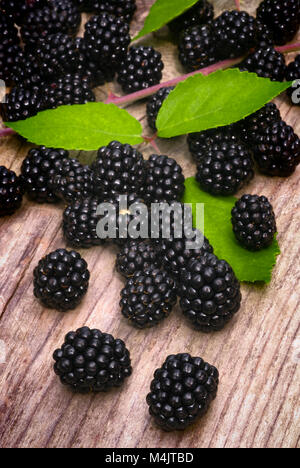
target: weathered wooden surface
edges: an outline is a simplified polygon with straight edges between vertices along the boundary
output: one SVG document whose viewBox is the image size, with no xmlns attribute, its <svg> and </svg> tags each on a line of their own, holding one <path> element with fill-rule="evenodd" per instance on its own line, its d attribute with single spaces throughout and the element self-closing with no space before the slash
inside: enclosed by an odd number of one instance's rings
<svg viewBox="0 0 300 468">
<path fill-rule="evenodd" d="M 187 325 L 178 308 L 172 314 L 160 327 L 146 331 L 133 330 L 121 317 L 118 303 L 122 281 L 114 269 L 115 250 L 111 247 L 97 248 L 82 252 L 92 273 L 89 291 L 81 306 L 73 312 L 63 314 L 41 307 L 32 296 L 32 272 L 39 259 L 45 254 L 64 245 L 60 225 L 63 206 L 40 206 L 25 200 L 22 209 L 11 218 L 0 219 L 0 434 L 0 447 L 299 447 L 299 374 L 300 346 L 298 333 L 299 325 L 299 233 L 300 229 L 299 206 L 300 168 L 290 179 L 269 178 L 258 175 L 246 191 L 252 193 L 265 194 L 273 203 L 277 217 L 281 252 L 270 286 L 242 285 L 243 301 L 239 314 L 224 331 L 210 336 L 192 331 Z M 206 417 L 184 433 L 165 434 L 156 428 L 150 419 L 145 399 L 154 370 L 162 363 L 169 353 L 188 352 L 202 357 L 219 368 L 221 377 L 218 395 Z M 98 396 L 75 396 L 60 384 L 52 371 L 52 351 L 62 343 L 65 333 L 83 325 L 101 329 L 125 340 L 131 352 L 134 372 L 122 389 Z M 162 51 L 166 67 L 164 75 L 166 79 L 182 73 L 175 47 L 171 45 L 164 30 L 142 40 L 147 44 L 151 43 Z M 18 171 L 29 146 L 15 136 L 0 140 L 0 162 Z M 161 152 L 175 157 L 183 166 L 186 177 L 194 174 L 194 168 L 183 137 L 172 141 L 158 141 Z M 286 97 L 277 100 L 284 118 L 300 132 L 299 109 L 289 107 Z M 134 26 L 135 31 L 139 28 L 152 0 L 138 0 L 139 8 Z M 145 103 L 131 105 L 131 112 L 145 122 Z M 218 7 L 233 7 L 234 1 L 220 2 Z M 252 12 L 258 1 L 249 2 L 246 8 Z M 140 147 L 147 156 L 153 151 L 144 145 Z M 103 96 L 103 90 L 99 90 L 98 97 Z"/>
</svg>

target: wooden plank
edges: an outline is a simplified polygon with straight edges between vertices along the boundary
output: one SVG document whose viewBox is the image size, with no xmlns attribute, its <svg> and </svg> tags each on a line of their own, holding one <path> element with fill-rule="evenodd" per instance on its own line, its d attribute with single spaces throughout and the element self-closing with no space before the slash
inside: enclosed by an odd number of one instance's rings
<svg viewBox="0 0 300 468">
<path fill-rule="evenodd" d="M 90 289 L 82 304 L 75 311 L 65 314 L 43 308 L 32 296 L 32 275 L 34 267 L 43 255 L 64 245 L 60 225 L 63 206 L 41 206 L 25 200 L 23 208 L 11 218 L 0 219 L 1 238 L 0 251 L 0 447 L 299 447 L 299 362 L 300 358 L 299 329 L 299 237 L 300 224 L 299 204 L 300 170 L 288 179 L 270 178 L 258 174 L 247 188 L 247 192 L 264 194 L 270 198 L 276 213 L 279 232 L 279 242 L 282 250 L 270 286 L 242 285 L 243 301 L 240 312 L 226 329 L 210 336 L 191 330 L 183 319 L 178 307 L 160 327 L 146 331 L 135 330 L 121 317 L 118 303 L 122 280 L 114 270 L 114 261 L 117 250 L 113 247 L 101 247 L 81 252 L 88 262 L 91 273 Z M 218 396 L 207 415 L 193 427 L 182 433 L 163 433 L 152 424 L 145 401 L 153 373 L 169 353 L 188 352 L 202 357 L 219 368 L 221 377 Z M 76 396 L 60 385 L 52 370 L 52 351 L 62 343 L 65 333 L 84 324 L 101 329 L 125 340 L 131 352 L 134 372 L 122 388 L 103 395 Z M 139 41 L 145 44 L 152 44 L 162 52 L 165 64 L 164 80 L 183 73 L 176 55 L 176 47 L 170 43 L 166 29 Z M 16 136 L 0 140 L 0 161 L 18 172 L 29 146 Z M 183 137 L 170 141 L 158 141 L 160 151 L 176 158 L 182 164 L 186 177 L 196 172 Z M 285 96 L 276 100 L 285 119 L 300 133 L 299 109 L 291 108 Z M 153 0 L 137 0 L 139 8 L 133 26 L 133 33 L 139 29 Z M 130 111 L 145 124 L 145 102 L 130 105 Z M 233 2 L 219 0 L 217 10 L 233 7 Z M 259 2 L 248 1 L 246 9 L 252 13 Z M 147 157 L 154 151 L 149 146 L 141 145 L 141 149 Z M 97 90 L 98 99 L 102 99 L 107 87 Z M 114 84 L 113 91 L 121 91 Z"/>
</svg>

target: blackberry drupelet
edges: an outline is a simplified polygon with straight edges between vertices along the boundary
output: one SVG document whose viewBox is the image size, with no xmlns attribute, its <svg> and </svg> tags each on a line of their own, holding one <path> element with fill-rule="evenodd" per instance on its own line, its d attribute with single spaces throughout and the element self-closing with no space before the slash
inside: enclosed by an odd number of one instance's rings
<svg viewBox="0 0 300 468">
<path fill-rule="evenodd" d="M 295 60 L 288 65 L 286 71 L 286 77 L 287 81 L 296 81 L 296 82 L 292 87 L 287 90 L 288 95 L 291 97 L 291 102 L 296 105 L 300 105 L 300 53 L 295 59 Z"/>
<path fill-rule="evenodd" d="M 42 89 L 43 99 L 43 105 L 45 109 L 54 109 L 62 105 L 83 104 L 95 101 L 95 96 L 89 85 L 88 81 L 79 74 L 67 74 L 50 83 L 46 83 Z"/>
<path fill-rule="evenodd" d="M 220 260 L 213 254 L 206 254 L 198 259 L 191 259 L 185 269 L 181 270 L 179 287 L 180 305 L 184 315 L 189 321 L 195 329 L 205 332 L 219 331 L 229 322 L 240 307 L 241 299 L 240 285 L 230 265 L 224 260 Z"/>
<path fill-rule="evenodd" d="M 42 99 L 42 94 L 40 88 L 34 86 L 30 87 L 16 86 L 6 96 L 5 103 L 1 103 L 0 109 L 1 115 L 4 121 L 10 122 L 13 121 L 23 120 L 36 115 L 40 111 L 44 110 L 44 107 Z"/>
<path fill-rule="evenodd" d="M 275 42 L 279 46 L 291 41 L 298 31 L 300 24 L 300 4 L 299 0 L 263 0 L 257 10 L 257 17 L 261 22 L 265 24 L 273 31 Z"/>
<path fill-rule="evenodd" d="M 115 70 L 119 67 L 121 62 L 126 56 L 127 50 L 130 43 L 129 25 L 122 20 L 106 13 L 99 16 L 94 16 L 86 23 L 85 28 L 84 39 L 88 58 L 93 62 L 97 63 L 99 67 L 105 69 L 107 68 Z"/>
<path fill-rule="evenodd" d="M 217 55 L 218 59 L 225 59 L 239 57 L 255 46 L 256 38 L 256 23 L 255 18 L 251 16 L 245 11 L 226 11 L 214 20 L 214 31 Z"/>
<path fill-rule="evenodd" d="M 30 50 L 36 46 L 37 41 L 51 34 L 60 33 L 64 33 L 74 35 L 77 31 L 81 22 L 81 16 L 78 9 L 71 0 L 52 0 L 46 4 L 47 5 L 29 12 L 22 23 L 21 34 L 23 41 Z"/>
<path fill-rule="evenodd" d="M 126 278 L 130 278 L 138 271 L 144 271 L 153 266 L 159 267 L 161 262 L 159 249 L 155 247 L 152 243 L 150 239 L 139 239 L 137 240 L 130 240 L 122 247 L 120 251 L 117 255 L 116 264 L 116 268 L 118 272 Z"/>
<path fill-rule="evenodd" d="M 59 199 L 49 187 L 50 178 L 57 172 L 57 165 L 61 164 L 62 160 L 68 157 L 68 152 L 62 149 L 47 148 L 44 146 L 39 146 L 41 147 L 30 149 L 27 156 L 22 163 L 21 173 L 23 184 L 26 192 L 29 198 L 39 203 L 55 203 L 59 201 Z"/>
<path fill-rule="evenodd" d="M 55 171 L 49 180 L 49 187 L 55 195 L 69 203 L 72 203 L 73 201 L 91 196 L 93 192 L 93 184 L 92 180 L 93 176 L 92 172 L 89 166 L 83 165 L 76 159 L 63 158 L 61 161 L 57 161 Z"/>
<path fill-rule="evenodd" d="M 274 122 L 278 122 L 281 121 L 281 117 L 280 112 L 275 103 L 269 103 L 255 113 L 240 121 L 237 125 L 240 131 L 240 135 L 242 140 L 251 146 L 255 140 L 256 136 L 262 129 L 267 127 Z"/>
<path fill-rule="evenodd" d="M 136 0 L 95 0 L 95 6 L 94 10 L 95 10 L 97 14 L 108 13 L 117 17 L 128 23 L 130 23 L 137 8 L 136 4 Z"/>
<path fill-rule="evenodd" d="M 186 69 L 188 71 L 194 71 L 211 65 L 217 61 L 216 54 L 216 44 L 212 25 L 202 25 L 189 28 L 182 33 L 179 44 L 179 60 Z"/>
<path fill-rule="evenodd" d="M 257 251 L 267 247 L 272 243 L 277 229 L 275 217 L 272 206 L 266 197 L 255 195 L 247 195 L 242 196 L 235 204 L 234 208 L 232 210 L 232 217 L 231 221 L 233 226 L 233 231 L 237 240 L 241 243 L 242 246 L 249 250 Z"/>
<path fill-rule="evenodd" d="M 123 316 L 128 319 L 130 323 L 138 328 L 144 328 L 153 326 L 158 324 L 170 314 L 177 301 L 177 287 L 174 280 L 170 277 L 168 273 L 154 266 L 144 270 L 135 272 L 133 276 L 127 280 L 125 287 L 121 292 L 121 298 L 120 305 Z"/>
<path fill-rule="evenodd" d="M 175 89 L 174 87 L 163 87 L 147 101 L 147 116 L 148 124 L 152 129 L 156 131 L 157 130 L 156 125 L 156 120 L 160 109 L 164 101 L 169 95 L 171 91 Z"/>
<path fill-rule="evenodd" d="M 128 194 L 132 192 L 138 193 L 145 181 L 146 172 L 145 171 L 145 163 L 142 154 L 129 144 L 122 144 L 116 141 L 112 141 L 108 146 L 101 147 L 98 151 L 97 158 L 92 165 L 95 194 L 104 198 L 110 197 L 113 194 Z"/>
<path fill-rule="evenodd" d="M 0 166 L 0 217 L 12 214 L 20 208 L 22 201 L 24 190 L 21 178 L 17 176 L 15 172 L 6 168 L 5 166 Z"/>
<path fill-rule="evenodd" d="M 258 129 L 253 146 L 254 157 L 261 172 L 273 176 L 287 177 L 293 173 L 300 162 L 300 139 L 295 133 L 292 127 L 288 125 L 283 121 L 275 121 L 265 128 Z"/>
<path fill-rule="evenodd" d="M 70 388 L 77 393 L 101 392 L 109 390 L 114 387 L 119 387 L 124 383 L 125 379 L 131 375 L 132 371 L 130 354 L 123 341 L 119 339 L 115 339 L 112 335 L 102 332 L 96 329 L 90 329 L 87 327 L 82 327 L 75 332 L 71 331 L 66 335 L 64 343 L 61 348 L 56 350 L 53 355 L 55 361 L 54 368 L 55 373 L 59 376 L 62 383 Z"/>
<path fill-rule="evenodd" d="M 146 177 L 145 184 L 143 188 L 143 197 L 147 204 L 176 201 L 180 200 L 184 192 L 185 188 L 184 184 L 185 180 L 181 166 L 176 161 L 176 160 L 167 156 L 152 154 L 146 162 Z"/>
<path fill-rule="evenodd" d="M 63 233 L 68 245 L 78 248 L 89 248 L 96 245 L 101 245 L 105 242 L 98 237 L 96 229 L 99 219 L 99 215 L 97 215 L 97 208 L 100 202 L 97 198 L 90 197 L 78 200 L 76 200 L 66 207 L 63 216 Z"/>
<path fill-rule="evenodd" d="M 214 195 L 233 195 L 253 178 L 254 174 L 253 168 L 252 153 L 247 146 L 239 142 L 226 141 L 213 144 L 203 157 L 198 161 L 196 179 L 202 189 Z"/>
<path fill-rule="evenodd" d="M 82 258 L 78 252 L 72 251 L 68 251 L 64 249 L 58 249 L 40 260 L 37 266 L 34 270 L 34 296 L 41 301 L 45 307 L 57 309 L 64 312 L 76 308 L 87 291 L 89 282 L 90 274 L 88 270 L 86 261 Z"/>
<path fill-rule="evenodd" d="M 120 64 L 118 72 L 118 82 L 121 86 L 123 91 L 128 94 L 139 90 L 146 89 L 152 86 L 159 84 L 162 78 L 162 72 L 164 65 L 161 59 L 161 54 L 152 47 L 139 46 L 137 47 L 131 47 L 126 57 Z"/>
<path fill-rule="evenodd" d="M 213 248 L 210 244 L 207 238 L 202 235 L 199 230 L 193 229 L 193 235 L 189 239 L 184 235 L 180 238 L 176 238 L 173 236 L 168 239 L 162 239 L 161 244 L 161 250 L 160 255 L 163 268 L 175 279 L 179 281 L 181 269 L 186 267 L 190 259 L 199 259 L 206 253 L 213 253 Z M 200 243 L 203 240 L 202 246 L 197 248 L 188 248 L 188 242 L 190 241 L 195 242 L 198 238 Z"/>
<path fill-rule="evenodd" d="M 170 30 L 175 34 L 177 34 L 184 30 L 188 29 L 189 27 L 196 26 L 207 23 L 213 20 L 214 14 L 214 7 L 209 1 L 205 0 L 198 0 L 198 2 L 178 17 L 168 23 Z"/>
<path fill-rule="evenodd" d="M 239 140 L 239 133 L 235 125 L 231 125 L 224 127 L 220 127 L 196 133 L 189 134 L 187 138 L 187 142 L 191 153 L 193 157 L 196 162 L 200 162 L 205 155 L 209 152 L 212 146 L 217 145 L 221 145 L 227 143 L 237 143 Z"/>
<path fill-rule="evenodd" d="M 242 71 L 246 71 L 256 73 L 260 77 L 268 78 L 273 81 L 277 81 L 281 82 L 284 81 L 286 70 L 285 60 L 283 54 L 277 51 L 271 46 L 266 47 L 258 48 L 255 52 L 251 53 L 246 59 L 239 64 L 239 69 Z"/>
<path fill-rule="evenodd" d="M 150 388 L 150 392 L 147 396 L 146 400 L 149 407 L 150 415 L 154 417 L 156 424 L 165 431 L 183 430 L 192 424 L 207 412 L 212 401 L 216 398 L 219 380 L 219 374 L 217 369 L 209 364 L 199 357 L 193 357 L 187 353 L 168 356 L 162 367 L 156 370 Z"/>
</svg>

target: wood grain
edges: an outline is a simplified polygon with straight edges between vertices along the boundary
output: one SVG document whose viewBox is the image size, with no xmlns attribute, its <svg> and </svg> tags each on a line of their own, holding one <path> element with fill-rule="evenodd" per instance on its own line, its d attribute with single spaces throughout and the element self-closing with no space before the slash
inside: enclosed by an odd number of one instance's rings
<svg viewBox="0 0 300 468">
<path fill-rule="evenodd" d="M 63 206 L 36 205 L 25 199 L 22 209 L 12 217 L 0 219 L 1 240 L 0 245 L 0 447 L 243 447 L 299 447 L 299 363 L 300 359 L 299 324 L 299 234 L 300 228 L 299 205 L 300 169 L 290 179 L 268 178 L 258 174 L 246 192 L 264 194 L 270 198 L 276 212 L 279 232 L 279 242 L 282 250 L 270 286 L 242 285 L 243 300 L 241 310 L 231 324 L 221 332 L 210 336 L 190 330 L 178 307 L 160 327 L 146 331 L 133 330 L 121 316 L 118 303 L 122 281 L 114 269 L 115 251 L 114 247 L 96 248 L 81 252 L 89 264 L 91 279 L 89 291 L 81 306 L 73 312 L 64 314 L 43 308 L 33 297 L 32 286 L 33 269 L 41 257 L 52 250 L 65 245 L 60 226 Z M 219 368 L 221 377 L 218 395 L 207 415 L 193 427 L 182 433 L 165 434 L 154 426 L 149 416 L 145 399 L 154 370 L 162 363 L 169 353 L 188 352 L 202 357 Z M 123 388 L 104 395 L 75 396 L 60 385 L 52 370 L 52 351 L 62 344 L 65 333 L 83 325 L 92 326 L 124 339 L 131 352 L 134 372 Z M 145 44 L 152 44 L 162 52 L 165 64 L 164 78 L 168 79 L 183 73 L 176 55 L 176 47 L 169 42 L 168 32 L 164 29 L 140 41 Z M 0 140 L 0 162 L 17 171 L 30 146 L 16 136 Z M 195 170 L 184 137 L 170 141 L 158 141 L 162 153 L 175 157 L 182 165 L 186 176 L 193 175 Z M 284 118 L 300 133 L 299 109 L 289 107 L 288 99 L 284 96 L 277 100 Z M 133 26 L 133 33 L 139 29 L 153 0 L 136 0 L 139 6 Z M 142 121 L 146 129 L 144 101 L 130 106 L 130 111 Z M 226 7 L 234 7 L 234 1 L 215 1 L 217 12 Z M 253 13 L 258 1 L 247 1 L 247 10 Z M 153 151 L 144 144 L 140 148 L 147 157 Z M 100 100 L 104 97 L 105 87 L 96 91 Z"/>
</svg>

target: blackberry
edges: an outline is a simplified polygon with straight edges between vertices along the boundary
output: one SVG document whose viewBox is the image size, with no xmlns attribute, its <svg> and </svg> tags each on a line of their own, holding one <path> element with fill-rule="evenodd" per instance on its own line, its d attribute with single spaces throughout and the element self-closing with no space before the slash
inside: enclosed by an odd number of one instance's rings
<svg viewBox="0 0 300 468">
<path fill-rule="evenodd" d="M 255 46 L 256 38 L 256 23 L 255 18 L 251 16 L 245 11 L 225 11 L 214 21 L 214 25 L 217 56 L 220 59 L 225 59 L 238 57 L 244 54 Z"/>
<path fill-rule="evenodd" d="M 78 252 L 72 251 L 68 251 L 64 249 L 58 249 L 40 260 L 37 266 L 34 270 L 34 294 L 36 298 L 40 300 L 45 307 L 52 308 L 62 311 L 67 311 L 76 308 L 87 291 L 89 282 L 90 274 L 88 270 L 86 261 L 82 258 Z"/>
<path fill-rule="evenodd" d="M 22 51 L 19 45 L 2 45 L 0 42 L 0 79 L 4 81 L 7 86 L 14 82 L 13 75 L 13 71 L 16 63 L 16 59 Z"/>
<path fill-rule="evenodd" d="M 275 121 L 265 128 L 258 129 L 253 146 L 254 157 L 261 172 L 273 176 L 287 177 L 291 175 L 295 170 L 300 161 L 300 140 L 291 127 L 282 121 Z"/>
<path fill-rule="evenodd" d="M 292 87 L 287 90 L 288 95 L 291 97 L 291 102 L 296 105 L 300 105 L 300 53 L 295 59 L 295 60 L 288 65 L 286 71 L 286 77 L 287 81 L 291 81 L 295 82 Z"/>
<path fill-rule="evenodd" d="M 8 169 L 4 166 L 0 166 L 0 217 L 12 214 L 19 209 L 22 203 L 23 193 L 24 195 L 24 189 L 22 184 L 22 180 L 18 177 L 14 171 Z"/>
<path fill-rule="evenodd" d="M 145 180 L 145 165 L 143 155 L 129 144 L 122 144 L 116 141 L 112 141 L 108 146 L 101 147 L 98 152 L 97 158 L 92 165 L 95 191 L 96 195 L 106 198 L 113 194 L 127 194 L 133 192 L 139 192 Z"/>
<path fill-rule="evenodd" d="M 147 204 L 173 201 L 180 200 L 184 192 L 185 188 L 184 184 L 185 180 L 181 166 L 177 164 L 176 160 L 167 156 L 152 154 L 146 162 L 146 178 L 143 192 L 143 196 Z"/>
<path fill-rule="evenodd" d="M 232 217 L 231 221 L 233 226 L 233 231 L 237 240 L 241 243 L 242 246 L 249 250 L 257 251 L 267 247 L 271 244 L 277 231 L 275 217 L 272 206 L 266 197 L 255 195 L 247 195 L 242 196 L 236 203 L 231 213 Z"/>
<path fill-rule="evenodd" d="M 96 229 L 100 217 L 97 214 L 97 208 L 100 202 L 97 198 L 91 197 L 78 200 L 76 200 L 66 207 L 63 216 L 63 231 L 65 239 L 70 246 L 78 248 L 88 248 L 97 245 L 101 245 L 104 241 L 98 237 Z"/>
<path fill-rule="evenodd" d="M 90 13 L 95 11 L 95 6 L 96 0 L 74 0 L 74 2 L 78 7 L 80 11 L 86 12 Z"/>
<path fill-rule="evenodd" d="M 105 69 L 107 68 L 115 70 L 119 67 L 122 60 L 126 57 L 127 49 L 130 43 L 129 25 L 122 20 L 106 13 L 99 16 L 94 16 L 86 23 L 85 28 L 84 39 L 86 47 L 87 55 L 90 61 L 97 63 L 99 67 Z"/>
<path fill-rule="evenodd" d="M 95 101 L 95 96 L 88 83 L 80 74 L 68 74 L 56 80 L 46 84 L 42 89 L 44 109 L 54 109 L 60 106 L 76 104 L 83 104 Z"/>
<path fill-rule="evenodd" d="M 128 319 L 130 323 L 138 328 L 144 328 L 156 325 L 168 316 L 177 302 L 177 288 L 174 280 L 164 271 L 153 266 L 143 271 L 136 271 L 133 276 L 127 280 L 125 287 L 121 292 L 121 298 L 120 305 L 123 316 Z"/>
<path fill-rule="evenodd" d="M 78 70 L 79 64 L 79 53 L 76 49 L 76 46 L 72 38 L 70 38 L 67 34 L 61 33 L 54 34 L 51 34 L 46 37 L 39 40 L 35 53 L 38 62 L 44 76 L 51 77 L 57 77 L 69 73 L 74 73 Z"/>
<path fill-rule="evenodd" d="M 275 42 L 276 44 L 281 45 L 291 41 L 298 31 L 300 24 L 300 4 L 299 0 L 263 0 L 257 10 L 257 17 L 261 22 L 265 24 L 273 31 Z"/>
<path fill-rule="evenodd" d="M 196 329 L 205 332 L 219 331 L 229 322 L 240 307 L 241 299 L 240 285 L 230 265 L 224 260 L 220 260 L 213 254 L 207 254 L 197 259 L 191 259 L 185 269 L 181 270 L 179 287 L 180 305 L 184 315 Z"/>
<path fill-rule="evenodd" d="M 75 46 L 77 51 L 79 55 L 79 73 L 86 79 L 90 87 L 93 88 L 98 86 L 102 86 L 106 81 L 112 81 L 115 75 L 115 70 L 107 66 L 105 68 L 102 64 L 100 68 L 98 61 L 91 60 L 88 56 L 87 51 L 87 46 L 83 38 L 75 38 Z"/>
<path fill-rule="evenodd" d="M 1 4 L 0 7 L 11 20 L 16 24 L 21 25 L 26 17 L 27 14 L 34 11 L 37 7 L 38 8 L 45 6 L 48 0 L 1 0 Z"/>
<path fill-rule="evenodd" d="M 273 81 L 277 81 L 281 82 L 284 81 L 286 70 L 285 60 L 283 54 L 277 51 L 271 46 L 267 47 L 258 48 L 256 51 L 252 53 L 238 66 L 241 71 L 246 71 L 256 73 L 259 77 L 268 78 Z"/>
<path fill-rule="evenodd" d="M 60 33 L 64 33 L 74 35 L 77 31 L 81 22 L 81 16 L 77 8 L 71 0 L 52 0 L 46 4 L 47 5 L 29 12 L 22 23 L 21 32 L 21 37 L 28 48 L 35 48 L 38 41 L 43 38 L 51 34 Z"/>
<path fill-rule="evenodd" d="M 213 27 L 210 25 L 201 25 L 189 28 L 182 33 L 179 44 L 179 60 L 186 69 L 188 71 L 194 71 L 210 65 L 217 61 L 216 54 L 216 46 Z"/>
<path fill-rule="evenodd" d="M 172 240 L 172 238 L 181 239 L 183 235 L 192 236 L 192 211 L 190 206 L 177 201 L 172 201 L 172 202 L 160 204 L 154 204 L 150 212 L 151 220 L 151 236 L 152 242 L 160 248 L 161 247 L 161 243 L 164 239 L 168 239 Z"/>
<path fill-rule="evenodd" d="M 156 423 L 160 428 L 166 431 L 182 430 L 193 424 L 196 420 L 204 415 L 208 410 L 211 402 L 216 398 L 219 380 L 219 374 L 217 369 L 209 364 L 199 357 L 193 357 L 187 353 L 168 356 L 161 368 L 156 369 L 150 388 L 150 392 L 147 396 L 146 400 L 149 407 L 150 416 L 153 416 Z"/>
<path fill-rule="evenodd" d="M 225 142 L 215 143 L 198 162 L 196 178 L 202 189 L 214 195 L 233 195 L 254 177 L 252 153 L 244 144 L 237 142 L 223 141 Z"/>
<path fill-rule="evenodd" d="M 189 134 L 187 140 L 188 145 L 191 153 L 196 162 L 200 162 L 205 155 L 211 150 L 212 146 L 217 145 L 221 145 L 227 143 L 236 143 L 239 141 L 239 137 L 238 132 L 236 126 L 231 125 L 224 127 L 220 127 L 196 133 Z"/>
<path fill-rule="evenodd" d="M 55 171 L 49 180 L 49 187 L 55 195 L 69 203 L 71 203 L 75 200 L 90 197 L 93 191 L 92 172 L 88 165 L 83 165 L 76 159 L 63 158 L 61 161 L 57 161 L 55 167 Z"/>
<path fill-rule="evenodd" d="M 95 0 L 95 10 L 97 14 L 108 13 L 117 17 L 128 23 L 131 21 L 136 10 L 136 0 Z"/>
<path fill-rule="evenodd" d="M 173 236 L 168 239 L 163 239 L 161 243 L 161 261 L 164 269 L 173 277 L 179 281 L 181 269 L 186 267 L 190 259 L 199 259 L 206 253 L 213 253 L 213 248 L 210 244 L 207 238 L 202 235 L 199 230 L 193 229 L 193 235 L 189 239 L 184 235 L 180 238 L 176 238 Z M 196 248 L 188 248 L 188 241 L 197 241 L 197 237 L 201 241 L 203 238 L 203 246 Z"/>
<path fill-rule="evenodd" d="M 139 46 L 137 47 L 131 47 L 125 59 L 120 64 L 117 80 L 125 93 L 132 93 L 139 90 L 146 89 L 152 86 L 159 84 L 162 78 L 162 72 L 164 65 L 161 59 L 161 54 L 152 47 Z"/>
<path fill-rule="evenodd" d="M 0 44 L 4 47 L 10 46 L 13 45 L 18 45 L 20 41 L 18 34 L 18 30 L 17 29 L 11 20 L 8 16 L 2 13 L 1 12 L 0 19 Z"/>
<path fill-rule="evenodd" d="M 238 125 L 240 132 L 241 137 L 243 141 L 251 146 L 255 140 L 256 136 L 261 130 L 263 128 L 265 128 L 274 122 L 278 122 L 281 121 L 281 117 L 280 112 L 275 103 L 268 103 L 261 109 L 239 122 Z"/>
<path fill-rule="evenodd" d="M 59 376 L 62 383 L 70 388 L 77 393 L 101 392 L 109 390 L 114 387 L 120 387 L 126 378 L 130 376 L 132 372 L 130 354 L 123 341 L 119 339 L 115 339 L 112 335 L 102 332 L 96 329 L 90 329 L 87 327 L 82 327 L 75 332 L 71 331 L 66 335 L 64 343 L 61 348 L 56 350 L 53 355 L 55 361 L 54 368 L 55 373 Z"/>
<path fill-rule="evenodd" d="M 39 87 L 43 86 L 45 81 L 45 77 L 42 72 L 36 59 L 35 55 L 30 53 L 19 50 L 15 58 L 12 69 L 11 74 L 11 78 L 14 83 L 18 86 L 22 86 L 26 88 Z"/>
<path fill-rule="evenodd" d="M 144 240 L 131 240 L 126 243 L 118 254 L 116 262 L 116 268 L 118 272 L 126 278 L 130 278 L 138 271 L 144 271 L 148 269 L 152 266 L 158 267 L 160 264 L 160 253 L 158 249 L 153 245 L 150 239 L 146 239 Z"/>
<path fill-rule="evenodd" d="M 258 47 L 259 48 L 274 45 L 274 36 L 272 30 L 263 23 L 257 19 L 256 18 L 255 29 L 255 42 Z"/>
<path fill-rule="evenodd" d="M 156 125 L 156 120 L 160 109 L 164 101 L 169 95 L 171 91 L 175 89 L 175 87 L 163 87 L 155 94 L 148 100 L 147 107 L 147 116 L 148 124 L 152 129 L 156 131 L 157 130 Z"/>
<path fill-rule="evenodd" d="M 2 104 L 0 109 L 3 120 L 9 122 L 14 121 L 23 120 L 36 115 L 36 114 L 44 109 L 41 90 L 37 87 L 31 87 L 15 86 L 6 96 L 5 103 Z"/>
<path fill-rule="evenodd" d="M 62 149 L 47 148 L 44 146 L 39 146 L 41 147 L 31 149 L 22 164 L 21 175 L 25 190 L 29 198 L 39 203 L 55 203 L 59 201 L 59 199 L 48 186 L 51 178 L 56 172 L 57 168 L 57 164 L 61 164 L 62 160 L 68 157 L 68 152 Z"/>
<path fill-rule="evenodd" d="M 168 23 L 170 29 L 175 35 L 186 29 L 190 27 L 208 23 L 213 19 L 214 15 L 214 7 L 209 1 L 205 0 L 199 0 L 195 5 L 190 8 L 178 17 Z"/>
</svg>

